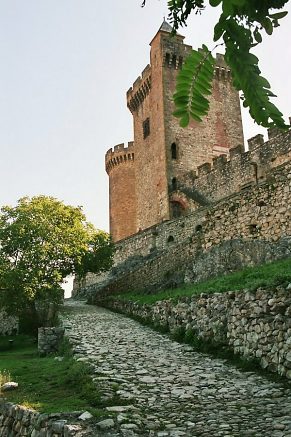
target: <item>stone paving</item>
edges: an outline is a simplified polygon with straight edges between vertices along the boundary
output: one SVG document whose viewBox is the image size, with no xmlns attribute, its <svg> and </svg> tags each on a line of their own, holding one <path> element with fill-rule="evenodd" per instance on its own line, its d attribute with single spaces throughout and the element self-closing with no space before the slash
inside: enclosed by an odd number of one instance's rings
<svg viewBox="0 0 291 437">
<path fill-rule="evenodd" d="M 66 303 L 69 309 L 67 333 L 73 345 L 76 359 L 89 362 L 93 373 L 93 379 L 101 390 L 103 397 L 109 399 L 115 394 L 122 398 L 111 408 L 107 408 L 108 413 L 113 415 L 102 425 L 108 436 L 138 436 L 177 437 L 181 436 L 266 437 L 291 437 L 291 388 L 280 383 L 273 382 L 252 372 L 243 372 L 219 359 L 213 359 L 207 355 L 195 352 L 192 347 L 178 343 L 122 315 L 79 302 L 70 301 Z"/>
</svg>

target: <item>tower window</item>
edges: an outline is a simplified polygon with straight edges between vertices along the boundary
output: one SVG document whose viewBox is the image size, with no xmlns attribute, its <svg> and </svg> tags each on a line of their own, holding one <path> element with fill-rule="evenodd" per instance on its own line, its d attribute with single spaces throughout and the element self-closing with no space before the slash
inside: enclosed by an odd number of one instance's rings
<svg viewBox="0 0 291 437">
<path fill-rule="evenodd" d="M 143 126 L 143 137 L 144 139 L 150 135 L 150 121 L 148 117 L 145 121 L 144 119 Z"/>
<path fill-rule="evenodd" d="M 172 66 L 175 70 L 176 69 L 176 65 L 177 61 L 176 55 L 173 55 L 172 58 Z"/>
<path fill-rule="evenodd" d="M 178 68 L 181 69 L 182 69 L 183 63 L 183 58 L 184 57 L 180 56 L 178 62 Z"/>
<path fill-rule="evenodd" d="M 177 148 L 176 143 L 172 143 L 171 148 L 171 158 L 174 160 L 178 159 L 177 158 Z"/>
<path fill-rule="evenodd" d="M 172 189 L 175 190 L 177 189 L 177 180 L 175 176 L 173 179 L 172 177 Z"/>
<path fill-rule="evenodd" d="M 168 53 L 166 53 L 165 59 L 165 63 L 168 67 L 170 64 L 170 54 Z"/>
</svg>

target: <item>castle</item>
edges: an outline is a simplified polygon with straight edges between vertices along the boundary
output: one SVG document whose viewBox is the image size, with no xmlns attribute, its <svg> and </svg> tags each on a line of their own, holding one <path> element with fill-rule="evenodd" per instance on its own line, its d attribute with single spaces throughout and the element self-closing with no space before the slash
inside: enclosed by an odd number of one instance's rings
<svg viewBox="0 0 291 437">
<path fill-rule="evenodd" d="M 127 92 L 127 105 L 133 116 L 134 132 L 134 141 L 125 146 L 120 144 L 107 151 L 105 159 L 107 172 L 109 176 L 110 222 L 110 232 L 115 242 L 156 224 L 188 213 L 194 210 L 200 205 L 200 201 L 191 191 L 197 168 L 206 162 L 211 162 L 214 157 L 223 154 L 228 158 L 230 148 L 243 143 L 243 136 L 239 96 L 237 91 L 232 88 L 230 71 L 224 62 L 222 55 L 217 55 L 212 94 L 210 98 L 210 111 L 202 123 L 192 121 L 187 129 L 181 128 L 178 121 L 172 114 L 174 110 L 172 99 L 177 75 L 185 57 L 193 48 L 183 43 L 184 37 L 178 34 L 173 36 L 171 27 L 165 20 L 151 42 L 150 63 Z"/>
<path fill-rule="evenodd" d="M 231 73 L 224 62 L 222 55 L 217 55 L 209 113 L 201 124 L 194 121 L 186 128 L 181 128 L 172 114 L 173 110 L 172 96 L 178 71 L 191 47 L 184 44 L 182 35 L 171 36 L 171 26 L 164 22 L 151 42 L 150 64 L 127 92 L 127 103 L 134 119 L 134 141 L 126 147 L 121 143 L 108 151 L 105 158 L 107 172 L 109 176 L 110 230 L 116 247 L 113 270 L 101 276 L 89 274 L 80 282 L 75 280 L 73 294 L 82 293 L 92 295 L 92 301 L 103 294 L 127 291 L 150 291 L 183 283 L 200 281 L 215 275 L 223 274 L 251 265 L 291 256 L 291 131 L 282 132 L 274 128 L 268 130 L 268 139 L 267 143 L 261 134 L 248 140 L 248 151 L 244 151 L 239 95 L 231 85 Z"/>
</svg>

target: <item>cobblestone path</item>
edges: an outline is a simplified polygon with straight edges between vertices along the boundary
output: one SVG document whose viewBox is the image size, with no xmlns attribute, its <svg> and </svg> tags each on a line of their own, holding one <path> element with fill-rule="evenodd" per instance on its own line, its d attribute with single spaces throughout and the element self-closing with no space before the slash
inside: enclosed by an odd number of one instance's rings
<svg viewBox="0 0 291 437">
<path fill-rule="evenodd" d="M 177 343 L 168 338 L 130 319 L 103 309 L 70 301 L 69 325 L 68 334 L 73 344 L 77 359 L 89 361 L 94 373 L 93 379 L 102 389 L 103 397 L 110 397 L 114 391 L 125 401 L 110 410 L 117 411 L 113 418 L 118 430 L 105 435 L 120 436 L 202 436 L 209 437 L 218 436 L 291 437 L 291 389 L 250 372 L 242 372 L 222 360 L 213 359 L 206 355 L 195 352 L 190 346 Z"/>
</svg>

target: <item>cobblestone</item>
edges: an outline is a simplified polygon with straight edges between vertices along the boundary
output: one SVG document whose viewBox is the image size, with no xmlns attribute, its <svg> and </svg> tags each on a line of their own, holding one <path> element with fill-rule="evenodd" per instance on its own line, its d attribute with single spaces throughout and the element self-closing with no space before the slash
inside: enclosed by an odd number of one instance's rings
<svg viewBox="0 0 291 437">
<path fill-rule="evenodd" d="M 291 436 L 291 386 L 268 380 L 263 376 L 250 372 L 242 372 L 223 360 L 211 358 L 207 355 L 195 352 L 192 347 L 178 343 L 128 318 L 101 308 L 86 305 L 82 302 L 68 301 L 67 305 L 70 310 L 65 326 L 70 325 L 66 332 L 73 346 L 76 360 L 85 360 L 90 364 L 93 379 L 100 388 L 104 399 L 109 399 L 118 394 L 120 401 L 112 408 L 107 409 L 115 421 L 116 429 L 112 435 L 173 437 L 177 436 L 226 437 L 258 437 Z"/>
</svg>

